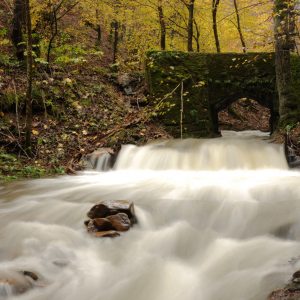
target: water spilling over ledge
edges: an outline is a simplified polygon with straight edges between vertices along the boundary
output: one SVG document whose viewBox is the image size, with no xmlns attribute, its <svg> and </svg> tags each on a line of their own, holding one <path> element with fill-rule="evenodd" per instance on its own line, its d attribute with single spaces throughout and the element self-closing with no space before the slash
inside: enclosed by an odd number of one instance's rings
<svg viewBox="0 0 300 300">
<path fill-rule="evenodd" d="M 222 139 L 204 140 L 167 141 L 142 147 L 125 146 L 119 154 L 114 170 L 107 172 L 86 171 L 77 176 L 22 182 L 0 189 L 0 291 L 2 278 L 9 272 L 28 270 L 38 274 L 42 284 L 17 297 L 23 300 L 59 299 L 74 300 L 90 299 L 97 300 L 154 300 L 264 300 L 274 288 L 281 287 L 300 266 L 298 259 L 300 252 L 300 173 L 288 170 L 282 148 L 251 136 L 238 140 L 230 134 Z M 83 223 L 90 208 L 101 200 L 111 200 L 126 199 L 134 202 L 139 223 L 130 230 L 116 239 L 99 240 L 87 234 Z M 0 292 L 0 299 L 15 299 L 4 297 Z"/>
<path fill-rule="evenodd" d="M 251 136 L 246 139 L 239 139 L 232 137 L 228 132 L 225 138 L 207 139 L 196 139 L 174 140 L 151 144 L 143 147 L 139 147 L 132 145 L 123 146 L 115 165 L 115 170 L 128 169 L 141 169 L 164 170 L 174 169 L 175 170 L 217 170 L 224 169 L 228 170 L 237 169 L 262 169 L 264 168 L 287 169 L 287 163 L 285 158 L 282 145 L 272 144 L 262 140 L 255 139 Z"/>
</svg>

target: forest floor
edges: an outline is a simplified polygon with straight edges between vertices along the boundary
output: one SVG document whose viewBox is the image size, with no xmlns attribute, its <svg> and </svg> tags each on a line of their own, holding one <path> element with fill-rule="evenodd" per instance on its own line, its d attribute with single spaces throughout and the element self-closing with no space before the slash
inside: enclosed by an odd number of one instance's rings
<svg viewBox="0 0 300 300">
<path fill-rule="evenodd" d="M 26 86 L 26 75 L 24 69 L 10 65 L 0 65 L 0 181 L 8 181 L 25 177 L 37 177 L 74 172 L 83 168 L 82 158 L 86 155 L 101 147 L 109 147 L 116 151 L 124 144 L 131 143 L 140 145 L 152 140 L 162 138 L 171 138 L 160 125 L 150 121 L 150 114 L 148 109 L 139 105 L 145 101 L 143 74 L 136 73 L 129 76 L 135 89 L 129 97 L 124 91 L 123 81 L 127 79 L 107 67 L 100 67 L 94 64 L 86 64 L 79 67 L 68 67 L 68 69 L 55 69 L 50 75 L 43 71 L 37 72 L 33 89 L 33 102 L 34 110 L 32 134 L 33 154 L 30 158 L 24 150 L 24 98 Z"/>
<path fill-rule="evenodd" d="M 72 173 L 83 168 L 82 158 L 86 155 L 101 147 L 107 147 L 117 150 L 124 144 L 128 143 L 141 145 L 156 139 L 172 138 L 157 121 L 151 121 L 151 108 L 147 103 L 146 90 L 142 73 L 119 73 L 91 57 L 91 61 L 78 66 L 52 69 L 50 74 L 41 69 L 36 72 L 35 83 L 33 89 L 33 100 L 34 112 L 32 134 L 33 147 L 32 156 L 28 156 L 24 150 L 24 98 L 26 86 L 26 76 L 24 68 L 7 62 L 0 65 L 0 181 L 9 181 L 20 178 L 48 176 L 57 174 Z M 219 115 L 220 129 L 243 130 L 250 129 L 268 131 L 269 112 L 254 101 L 247 99 L 241 99 Z M 300 137 L 300 124 L 292 128 L 292 138 L 295 144 L 299 143 Z M 283 131 L 275 135 L 274 141 L 283 142 Z"/>
</svg>

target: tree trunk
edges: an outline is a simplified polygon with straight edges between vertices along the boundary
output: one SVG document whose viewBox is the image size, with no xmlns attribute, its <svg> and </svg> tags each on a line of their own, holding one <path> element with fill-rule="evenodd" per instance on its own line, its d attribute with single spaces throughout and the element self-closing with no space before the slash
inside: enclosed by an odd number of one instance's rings
<svg viewBox="0 0 300 300">
<path fill-rule="evenodd" d="M 25 145 L 27 153 L 30 154 L 32 153 L 31 142 L 32 118 L 32 89 L 33 67 L 32 44 L 32 29 L 31 20 L 30 7 L 29 0 L 25 0 L 26 27 L 27 39 L 27 80 L 26 103 L 26 121 L 25 136 Z"/>
<path fill-rule="evenodd" d="M 295 27 L 290 25 L 294 23 L 294 0 L 275 0 L 275 17 L 274 21 L 275 45 L 275 55 L 276 77 L 277 87 L 279 99 L 279 105 L 280 125 L 286 125 L 289 119 L 291 121 L 290 115 L 297 110 L 297 99 L 295 99 L 291 85 L 292 76 L 291 75 L 290 52 L 294 45 L 294 33 Z"/>
<path fill-rule="evenodd" d="M 102 38 L 102 34 L 101 25 L 99 23 L 99 11 L 100 10 L 96 9 L 96 19 L 98 24 L 95 27 L 95 29 L 97 33 L 96 47 L 99 47 L 101 44 Z"/>
<path fill-rule="evenodd" d="M 159 20 L 160 26 L 160 46 L 161 50 L 165 50 L 166 48 L 166 26 L 164 16 L 163 9 L 162 5 L 158 5 L 157 9 L 158 9 Z"/>
<path fill-rule="evenodd" d="M 119 39 L 119 23 L 116 21 L 114 21 L 113 24 L 114 33 L 113 48 L 113 63 L 115 63 L 117 58 L 118 47 Z"/>
<path fill-rule="evenodd" d="M 196 42 L 197 50 L 198 54 L 200 51 L 200 30 L 198 25 L 196 21 L 195 20 L 194 18 L 194 23 L 196 31 L 196 35 L 194 35 L 194 38 Z"/>
<path fill-rule="evenodd" d="M 195 0 L 190 0 L 189 4 L 188 5 L 189 16 L 188 21 L 188 41 L 187 50 L 190 52 L 194 51 L 193 50 L 193 33 L 194 15 L 194 6 Z"/>
<path fill-rule="evenodd" d="M 23 43 L 23 27 L 25 20 L 25 11 L 24 13 L 25 8 L 23 0 L 15 0 L 14 5 L 12 24 L 11 33 L 11 40 L 16 50 L 16 55 L 18 59 L 18 60 L 23 61 L 24 59 L 24 55 L 25 47 Z"/>
<path fill-rule="evenodd" d="M 47 55 L 48 71 L 50 71 L 50 66 L 51 52 L 53 45 L 55 39 L 58 34 L 58 28 L 57 17 L 57 13 L 55 7 L 52 7 L 52 11 L 50 15 L 51 15 L 51 25 L 50 23 L 51 29 L 51 36 L 48 44 Z"/>
<path fill-rule="evenodd" d="M 242 46 L 243 52 L 246 53 L 246 45 L 242 31 L 240 22 L 240 18 L 237 2 L 237 0 L 234 0 L 234 4 L 236 16 L 237 22 L 237 27 L 240 39 Z"/>
<path fill-rule="evenodd" d="M 217 15 L 218 7 L 220 0 L 212 0 L 212 13 L 213 25 L 213 29 L 215 41 L 216 49 L 219 54 L 221 51 L 219 39 L 218 33 L 217 22 Z"/>
</svg>

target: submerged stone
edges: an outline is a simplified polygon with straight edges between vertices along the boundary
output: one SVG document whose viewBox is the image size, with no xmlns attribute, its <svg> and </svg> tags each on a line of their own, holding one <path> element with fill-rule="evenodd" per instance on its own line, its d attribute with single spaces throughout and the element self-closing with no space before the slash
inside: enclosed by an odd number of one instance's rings
<svg viewBox="0 0 300 300">
<path fill-rule="evenodd" d="M 34 272 L 28 271 L 23 271 L 19 272 L 14 271 L 10 272 L 7 272 L 7 274 L 1 274 L 0 279 L 0 298 L 5 297 L 5 298 L 10 296 L 23 294 L 34 287 L 34 282 L 39 280 L 39 278 Z"/>
</svg>

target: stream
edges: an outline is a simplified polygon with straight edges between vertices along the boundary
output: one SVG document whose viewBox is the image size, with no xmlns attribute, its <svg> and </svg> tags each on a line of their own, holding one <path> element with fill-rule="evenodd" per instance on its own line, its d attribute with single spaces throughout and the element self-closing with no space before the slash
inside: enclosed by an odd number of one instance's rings
<svg viewBox="0 0 300 300">
<path fill-rule="evenodd" d="M 222 138 L 176 140 L 156 142 L 142 147 L 130 145 L 123 146 L 113 170 L 105 172 L 90 170 L 71 176 L 24 181 L 0 186 L 0 299 L 39 300 L 242 300 L 266 300 L 271 291 L 284 286 L 295 271 L 300 269 L 300 172 L 288 169 L 282 145 L 271 144 L 266 134 L 258 132 L 224 132 Z M 104 200 L 122 200 L 133 200 L 138 223 L 119 237 L 98 239 L 88 234 L 84 225 L 86 214 L 94 204 Z M 9 277 L 16 281 L 23 280 L 18 272 L 25 270 L 33 272 L 39 276 L 38 282 L 30 282 L 33 288 L 20 295 L 14 295 Z"/>
</svg>

